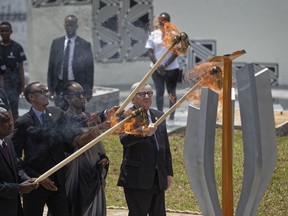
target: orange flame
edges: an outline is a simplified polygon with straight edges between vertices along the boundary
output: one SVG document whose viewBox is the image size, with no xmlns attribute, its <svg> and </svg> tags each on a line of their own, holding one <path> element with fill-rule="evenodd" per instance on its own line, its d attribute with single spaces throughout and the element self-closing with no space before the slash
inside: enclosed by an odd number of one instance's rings
<svg viewBox="0 0 288 216">
<path fill-rule="evenodd" d="M 130 120 L 126 122 L 120 127 L 116 129 L 115 133 L 119 134 L 122 133 L 132 134 L 136 136 L 142 136 L 143 128 L 145 128 L 148 126 L 149 122 L 147 118 L 145 117 L 144 113 L 140 113 L 142 114 L 136 116 L 136 117 L 131 118 Z M 111 127 L 112 127 L 117 124 L 121 121 L 121 117 L 119 118 L 115 116 L 112 116 L 110 122 Z M 128 109 L 124 114 L 122 117 L 123 119 L 123 116 L 127 116 L 131 115 L 132 111 L 131 109 Z"/>
<path fill-rule="evenodd" d="M 188 82 L 189 83 L 195 84 L 195 83 L 199 82 L 198 89 L 189 95 L 188 94 L 187 99 L 191 101 L 193 105 L 199 105 L 200 101 L 199 102 L 200 96 L 200 88 L 205 87 L 209 88 L 219 94 L 219 102 L 220 100 L 221 102 L 223 93 L 222 92 L 222 87 L 223 73 L 219 73 L 213 74 L 211 73 L 211 69 L 214 67 L 218 67 L 219 69 L 223 71 L 223 63 L 219 62 L 214 62 L 204 61 L 206 62 L 201 62 L 196 65 L 192 70 L 184 74 L 184 80 Z"/>
<path fill-rule="evenodd" d="M 180 35 L 180 31 L 178 27 L 174 24 L 170 22 L 165 22 L 164 26 L 163 26 L 162 30 L 163 36 L 162 34 L 163 40 L 163 42 L 164 46 L 169 47 L 171 46 L 175 37 L 179 37 Z M 186 49 L 183 49 L 183 44 L 181 43 L 177 43 L 173 48 L 173 52 L 174 52 L 178 55 L 183 55 L 186 53 Z"/>
</svg>

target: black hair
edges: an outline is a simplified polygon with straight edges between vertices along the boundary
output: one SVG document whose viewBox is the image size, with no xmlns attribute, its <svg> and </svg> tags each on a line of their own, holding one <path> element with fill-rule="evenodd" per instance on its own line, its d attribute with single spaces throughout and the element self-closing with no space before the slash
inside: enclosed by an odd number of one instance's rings
<svg viewBox="0 0 288 216">
<path fill-rule="evenodd" d="M 65 17 L 65 20 L 69 18 L 70 17 L 75 19 L 77 24 L 78 20 L 78 18 L 74 15 L 69 15 Z"/>
<path fill-rule="evenodd" d="M 170 20 L 170 15 L 168 13 L 164 12 L 162 12 L 159 16 L 159 18 L 162 18 L 167 21 L 170 22 L 171 18 Z"/>
<path fill-rule="evenodd" d="M 7 22 L 8 21 L 3 21 L 3 23 L 2 21 L 0 25 L 8 25 L 10 28 L 12 32 L 12 27 L 11 23 Z"/>
<path fill-rule="evenodd" d="M 31 92 L 32 86 L 36 84 L 39 84 L 41 82 L 34 82 L 30 83 L 25 87 L 24 92 L 24 96 L 28 103 L 29 102 L 30 104 L 30 100 L 29 97 L 28 97 Z"/>
<path fill-rule="evenodd" d="M 63 95 L 68 95 L 70 91 L 69 89 L 73 84 L 77 84 L 81 85 L 77 82 L 73 81 L 68 81 L 70 82 L 65 83 L 62 90 L 62 95 L 65 96 Z"/>
</svg>

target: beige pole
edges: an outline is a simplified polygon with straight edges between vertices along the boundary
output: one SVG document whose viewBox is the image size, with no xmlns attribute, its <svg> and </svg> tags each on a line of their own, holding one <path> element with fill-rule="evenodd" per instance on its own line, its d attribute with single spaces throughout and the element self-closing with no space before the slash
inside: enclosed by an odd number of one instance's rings
<svg viewBox="0 0 288 216">
<path fill-rule="evenodd" d="M 134 110 L 131 115 L 127 117 L 120 122 L 109 129 L 94 139 L 78 150 L 62 161 L 44 173 L 35 180 L 34 183 L 39 183 L 57 171 L 70 162 L 77 157 L 96 144 L 100 141 L 105 137 L 113 132 L 119 127 L 132 118 L 136 116 L 143 111 L 143 108 L 139 108 L 141 109 Z"/>
<path fill-rule="evenodd" d="M 146 82 L 152 75 L 166 57 L 176 44 L 180 42 L 181 40 L 181 35 L 183 35 L 184 34 L 179 34 L 173 38 L 172 43 L 169 47 L 158 60 L 153 66 L 150 70 L 142 79 L 139 83 L 137 87 L 131 92 L 125 100 L 120 106 L 115 114 L 116 116 L 123 111 L 137 93 L 141 86 L 146 83 Z"/>
<path fill-rule="evenodd" d="M 157 120 L 154 124 L 156 126 L 160 125 L 178 106 L 183 103 L 188 95 L 197 89 L 198 85 L 202 82 L 201 81 L 197 83 L 192 87 L 192 88 L 179 99 L 172 107 Z"/>
</svg>

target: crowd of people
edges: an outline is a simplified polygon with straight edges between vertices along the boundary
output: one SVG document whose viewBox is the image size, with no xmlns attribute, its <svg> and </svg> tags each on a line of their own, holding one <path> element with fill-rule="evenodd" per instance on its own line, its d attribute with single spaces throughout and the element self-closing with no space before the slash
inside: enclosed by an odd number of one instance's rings
<svg viewBox="0 0 288 216">
<path fill-rule="evenodd" d="M 109 160 L 103 145 L 99 142 L 68 164 L 39 183 L 34 182 L 38 177 L 73 153 L 81 148 L 110 127 L 109 121 L 119 107 L 115 106 L 98 113 L 85 113 L 85 103 L 92 98 L 92 94 L 94 75 L 93 57 L 90 43 L 77 35 L 78 21 L 77 16 L 69 15 L 64 20 L 65 36 L 54 39 L 51 45 L 47 78 L 47 85 L 39 82 L 31 82 L 25 86 L 23 63 L 27 58 L 21 45 L 10 38 L 13 31 L 10 22 L 0 22 L 0 34 L 2 38 L 0 45 L 0 210 L 2 215 L 21 216 L 42 216 L 46 204 L 51 216 L 106 216 L 105 180 L 108 173 Z M 153 89 L 148 83 L 142 85 L 132 100 L 133 106 L 121 114 L 118 119 L 124 118 L 133 110 L 141 108 L 145 111 L 143 115 L 147 124 L 140 127 L 141 133 L 134 134 L 122 132 L 119 136 L 123 149 L 123 158 L 119 177 L 117 185 L 124 188 L 125 199 L 129 210 L 129 216 L 166 216 L 165 205 L 165 191 L 171 186 L 173 177 L 172 159 L 165 121 L 156 127 L 154 123 L 163 113 L 163 105 L 164 83 L 166 82 L 167 91 L 176 99 L 176 85 L 179 69 L 176 54 L 170 53 L 152 77 L 155 85 L 157 110 L 152 108 Z M 145 46 L 153 65 L 166 49 L 162 42 L 162 33 L 164 22 L 170 22 L 170 15 L 162 12 L 155 20 L 155 29 L 150 35 Z M 23 94 L 26 100 L 31 106 L 30 110 L 22 116 L 18 115 L 19 94 Z M 140 84 L 136 83 L 131 86 L 131 92 Z M 53 101 L 56 106 L 49 106 L 49 101 Z M 170 120 L 174 120 L 174 113 L 171 113 Z"/>
</svg>

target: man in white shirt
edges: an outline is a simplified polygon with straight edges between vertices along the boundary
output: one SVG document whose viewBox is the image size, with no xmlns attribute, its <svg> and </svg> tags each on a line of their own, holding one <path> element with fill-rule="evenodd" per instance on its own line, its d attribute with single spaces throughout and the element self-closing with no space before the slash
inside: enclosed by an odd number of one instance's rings
<svg viewBox="0 0 288 216">
<path fill-rule="evenodd" d="M 177 58 L 177 54 L 170 52 L 159 67 L 158 67 L 156 72 L 153 73 L 152 77 L 156 91 L 156 103 L 158 111 L 163 111 L 164 99 L 165 83 L 166 87 L 170 100 L 170 108 L 176 102 L 177 98 L 176 93 L 176 89 L 178 77 L 180 72 L 179 69 L 179 64 Z M 159 24 L 153 26 L 159 26 L 159 28 L 152 31 L 147 41 L 145 46 L 148 50 L 148 55 L 151 61 L 151 68 L 155 64 L 160 57 L 166 52 L 167 48 L 163 44 L 163 39 L 162 41 L 163 33 L 163 28 L 165 23 L 170 21 L 170 15 L 164 12 L 159 15 Z M 174 120 L 175 111 L 170 114 L 169 120 Z"/>
</svg>

